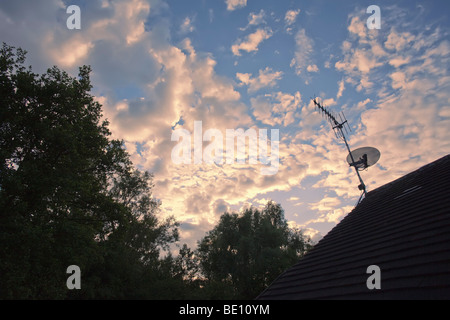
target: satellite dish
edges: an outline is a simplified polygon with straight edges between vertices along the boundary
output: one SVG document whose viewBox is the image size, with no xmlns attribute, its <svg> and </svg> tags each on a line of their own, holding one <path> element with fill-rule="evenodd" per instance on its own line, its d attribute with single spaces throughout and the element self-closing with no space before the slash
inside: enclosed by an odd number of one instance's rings
<svg viewBox="0 0 450 320">
<path fill-rule="evenodd" d="M 381 155 L 380 151 L 375 148 L 371 147 L 362 147 L 364 148 L 359 148 L 353 151 L 348 155 L 346 159 L 350 166 L 354 166 L 359 171 L 363 170 L 377 163 Z M 353 155 L 353 160 L 351 159 Z"/>
</svg>

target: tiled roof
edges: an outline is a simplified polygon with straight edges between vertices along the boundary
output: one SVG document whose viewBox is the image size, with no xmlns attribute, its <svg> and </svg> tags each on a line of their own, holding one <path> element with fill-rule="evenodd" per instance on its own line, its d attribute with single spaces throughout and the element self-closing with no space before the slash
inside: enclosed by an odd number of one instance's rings
<svg viewBox="0 0 450 320">
<path fill-rule="evenodd" d="M 278 277 L 257 299 L 414 299 L 450 299 L 450 154 L 442 158 L 396 180 L 368 193 L 367 197 L 335 227 L 307 254 L 298 263 Z M 366 282 L 371 275 L 367 273 L 367 268 L 372 265 L 378 265 L 381 271 L 380 275 L 381 289 L 368 289 Z"/>
</svg>

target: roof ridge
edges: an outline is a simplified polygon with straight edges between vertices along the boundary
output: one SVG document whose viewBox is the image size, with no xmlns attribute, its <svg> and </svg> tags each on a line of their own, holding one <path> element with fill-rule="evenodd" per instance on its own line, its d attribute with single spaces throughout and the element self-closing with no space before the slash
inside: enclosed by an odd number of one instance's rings
<svg viewBox="0 0 450 320">
<path fill-rule="evenodd" d="M 438 164 L 448 162 L 450 163 L 450 154 L 448 154 L 432 162 L 422 166 L 417 169 L 410 172 L 400 177 L 377 188 L 373 190 L 368 192 L 367 196 L 365 197 L 363 201 L 372 194 L 372 195 L 384 190 L 385 189 L 394 184 L 398 183 L 398 182 L 403 180 L 407 180 L 413 177 L 426 170 L 428 170 Z"/>
</svg>

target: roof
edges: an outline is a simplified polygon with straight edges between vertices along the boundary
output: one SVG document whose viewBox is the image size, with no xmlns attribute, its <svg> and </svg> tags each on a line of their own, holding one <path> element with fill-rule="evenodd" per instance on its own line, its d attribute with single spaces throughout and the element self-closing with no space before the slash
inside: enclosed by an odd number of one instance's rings
<svg viewBox="0 0 450 320">
<path fill-rule="evenodd" d="M 257 299 L 285 300 L 316 299 L 450 299 L 450 154 L 442 158 L 396 180 L 368 193 L 365 199 L 337 225 L 308 253 L 295 265 L 277 278 Z M 379 265 L 381 289 L 369 290 L 366 282 L 371 275 L 366 268 L 372 265 Z"/>
</svg>

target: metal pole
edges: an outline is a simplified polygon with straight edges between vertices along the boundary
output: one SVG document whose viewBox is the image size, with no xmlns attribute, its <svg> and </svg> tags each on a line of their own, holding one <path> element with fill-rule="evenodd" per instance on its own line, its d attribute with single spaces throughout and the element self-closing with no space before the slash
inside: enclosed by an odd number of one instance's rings
<svg viewBox="0 0 450 320">
<path fill-rule="evenodd" d="M 334 126 L 332 126 L 334 130 L 339 129 L 346 146 L 351 158 L 352 164 L 356 163 L 355 162 L 353 155 L 350 148 L 348 144 L 343 130 L 343 125 L 347 122 L 346 120 L 340 124 L 337 120 L 332 114 L 319 103 L 314 99 L 313 100 L 314 103 L 334 124 Z M 359 173 L 358 168 L 354 165 L 356 173 L 359 179 L 360 183 L 359 189 L 363 191 L 365 197 L 367 194 L 366 187 Z"/>
<path fill-rule="evenodd" d="M 360 175 L 357 167 L 355 165 L 354 167 L 358 177 L 361 184 L 362 185 L 360 185 L 363 191 L 365 196 L 367 195 L 366 187 Z M 346 140 L 346 138 L 342 131 L 342 128 L 339 128 L 341 131 L 343 138 L 344 141 L 350 155 L 353 164 L 354 162 L 355 164 L 355 159 L 354 161 L 353 155 L 349 146 Z"/>
</svg>

